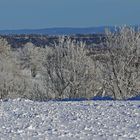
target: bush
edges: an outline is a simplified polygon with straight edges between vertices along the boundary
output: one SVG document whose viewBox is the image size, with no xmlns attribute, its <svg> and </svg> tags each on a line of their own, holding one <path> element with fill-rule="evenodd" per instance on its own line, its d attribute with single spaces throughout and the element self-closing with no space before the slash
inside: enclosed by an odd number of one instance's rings
<svg viewBox="0 0 140 140">
<path fill-rule="evenodd" d="M 24 84 L 23 80 L 20 76 L 20 72 L 15 55 L 15 53 L 11 50 L 10 46 L 5 39 L 1 38 L 0 39 L 0 98 L 15 97 L 23 91 L 25 87 L 23 86 Z"/>
<path fill-rule="evenodd" d="M 118 30 L 118 31 L 114 33 L 108 32 L 106 34 L 106 41 L 104 45 L 108 47 L 107 51 L 105 55 L 109 59 L 105 63 L 100 61 L 100 73 L 102 73 L 102 79 L 104 82 L 104 84 L 106 91 L 111 93 L 115 99 L 125 99 L 129 97 L 134 96 L 139 92 L 140 88 L 140 32 L 136 32 L 133 28 L 129 27 L 123 27 Z"/>
<path fill-rule="evenodd" d="M 61 38 L 58 44 L 57 44 L 52 48 L 50 48 L 50 52 L 47 54 L 46 52 L 46 57 L 44 61 L 43 62 L 43 69 L 42 73 L 43 75 L 43 79 L 46 84 L 47 87 L 50 94 L 53 98 L 75 98 L 88 97 L 86 98 L 93 96 L 93 92 L 92 91 L 94 84 L 95 73 L 94 70 L 94 63 L 92 59 L 88 56 L 87 55 L 87 50 L 84 43 L 80 42 L 75 42 L 68 38 L 66 41 L 65 38 Z"/>
</svg>

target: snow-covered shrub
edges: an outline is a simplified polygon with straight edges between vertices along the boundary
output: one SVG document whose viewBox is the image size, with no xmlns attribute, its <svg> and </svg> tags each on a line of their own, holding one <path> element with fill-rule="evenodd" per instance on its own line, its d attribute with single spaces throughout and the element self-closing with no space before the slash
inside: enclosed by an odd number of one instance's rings
<svg viewBox="0 0 140 140">
<path fill-rule="evenodd" d="M 134 96 L 140 91 L 140 32 L 136 32 L 134 28 L 128 27 L 123 27 L 113 33 L 109 32 L 106 33 L 107 36 L 105 44 L 108 48 L 105 57 L 107 57 L 107 61 L 103 62 L 99 62 L 100 68 L 100 74 L 102 74 L 102 81 L 104 82 L 105 90 L 113 95 L 115 99 L 125 99 L 129 97 Z"/>
<path fill-rule="evenodd" d="M 10 46 L 4 38 L 0 38 L 0 98 L 4 98 L 13 97 L 19 94 L 19 93 L 21 94 L 25 89 L 24 82 L 22 81 L 25 81 L 21 78 L 19 68 L 18 68 L 16 56 L 14 51 L 12 51 Z"/>
<path fill-rule="evenodd" d="M 23 94 L 23 97 L 26 98 L 33 100 L 37 100 L 41 101 L 49 99 L 49 97 L 47 95 L 48 91 L 47 93 L 46 85 L 44 85 L 42 78 L 41 72 L 42 70 L 42 63 L 46 54 L 45 52 L 47 52 L 46 49 L 39 47 L 36 46 L 30 42 L 28 42 L 23 48 L 19 48 L 17 51 L 17 60 L 20 68 L 21 76 L 24 80 L 25 78 L 25 83 L 27 86 L 26 90 Z"/>
<path fill-rule="evenodd" d="M 67 98 L 65 97 L 71 98 L 75 98 L 88 97 L 86 98 L 93 96 L 93 94 L 92 90 L 95 83 L 94 82 L 95 73 L 94 70 L 94 63 L 92 59 L 88 56 L 87 55 L 87 50 L 84 43 L 80 42 L 75 42 L 68 38 L 65 41 L 65 38 L 60 38 L 59 43 L 54 46 L 55 47 L 49 48 L 49 53 L 45 53 L 46 57 L 43 61 L 42 66 L 43 64 L 43 69 L 42 71 L 44 83 L 46 83 L 46 87 L 47 87 L 52 97 L 57 98 Z"/>
</svg>

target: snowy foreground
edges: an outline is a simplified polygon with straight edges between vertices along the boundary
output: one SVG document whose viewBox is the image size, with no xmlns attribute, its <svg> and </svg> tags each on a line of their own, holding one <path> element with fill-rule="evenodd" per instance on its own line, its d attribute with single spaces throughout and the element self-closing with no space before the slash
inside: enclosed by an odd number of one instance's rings
<svg viewBox="0 0 140 140">
<path fill-rule="evenodd" d="M 46 102 L 35 102 L 28 100 L 23 100 L 17 99 L 15 100 L 10 100 L 3 102 L 1 100 L 0 121 L 0 140 L 80 140 L 78 139 L 85 140 L 140 140 L 140 101 L 93 101 L 61 102 L 57 101 L 57 102 L 52 101 Z"/>
</svg>

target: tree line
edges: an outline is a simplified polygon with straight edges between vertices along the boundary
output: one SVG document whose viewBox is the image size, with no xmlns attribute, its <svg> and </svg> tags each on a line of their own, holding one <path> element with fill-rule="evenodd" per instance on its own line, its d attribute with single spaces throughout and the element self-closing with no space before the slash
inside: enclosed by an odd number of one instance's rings
<svg viewBox="0 0 140 140">
<path fill-rule="evenodd" d="M 45 101 L 52 99 L 75 98 L 85 98 L 89 99 L 95 96 L 110 96 L 116 99 L 126 99 L 134 96 L 139 95 L 140 87 L 140 32 L 135 30 L 131 27 L 122 27 L 115 32 L 106 31 L 106 36 L 104 41 L 100 44 L 104 49 L 99 50 L 97 54 L 94 49 L 86 46 L 86 43 L 79 41 L 73 40 L 69 37 L 60 37 L 57 43 L 54 42 L 52 46 L 39 47 L 29 42 L 22 48 L 13 49 L 7 42 L 5 38 L 0 38 L 0 99 L 9 98 L 27 98 L 33 100 Z"/>
</svg>

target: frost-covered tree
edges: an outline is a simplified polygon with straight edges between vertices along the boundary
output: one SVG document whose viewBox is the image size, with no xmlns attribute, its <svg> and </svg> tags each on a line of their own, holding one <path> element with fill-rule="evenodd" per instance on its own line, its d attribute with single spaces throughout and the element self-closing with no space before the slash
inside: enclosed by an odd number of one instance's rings
<svg viewBox="0 0 140 140">
<path fill-rule="evenodd" d="M 20 89 L 21 85 L 17 84 L 20 82 L 16 79 L 18 79 L 19 71 L 18 72 L 18 67 L 16 63 L 16 58 L 14 53 L 11 49 L 10 46 L 4 38 L 0 38 L 0 98 L 5 98 L 9 96 L 14 93 L 15 95 Z"/>
<path fill-rule="evenodd" d="M 43 77 L 46 84 L 50 91 L 50 93 L 54 93 L 55 98 L 60 98 L 69 97 L 67 98 L 88 97 L 93 96 L 92 90 L 94 83 L 94 63 L 92 59 L 88 56 L 87 55 L 87 50 L 84 43 L 80 42 L 75 42 L 68 38 L 66 40 L 63 36 L 63 38 L 60 38 L 59 43 L 54 46 L 55 47 L 50 48 L 49 53 L 47 53 L 46 57 L 43 62 Z"/>
<path fill-rule="evenodd" d="M 103 83 L 104 81 L 105 88 L 107 91 L 112 93 L 115 99 L 125 99 L 132 96 L 136 95 L 140 90 L 140 63 L 140 32 L 130 27 L 121 27 L 121 28 L 117 30 L 118 31 L 114 33 L 108 32 L 110 31 L 106 32 L 107 38 L 106 36 L 106 41 L 105 46 L 109 47 L 108 48 L 107 51 L 105 55 L 107 59 L 108 60 L 103 63 L 102 61 L 99 65 L 101 70 L 102 76 Z"/>
</svg>

